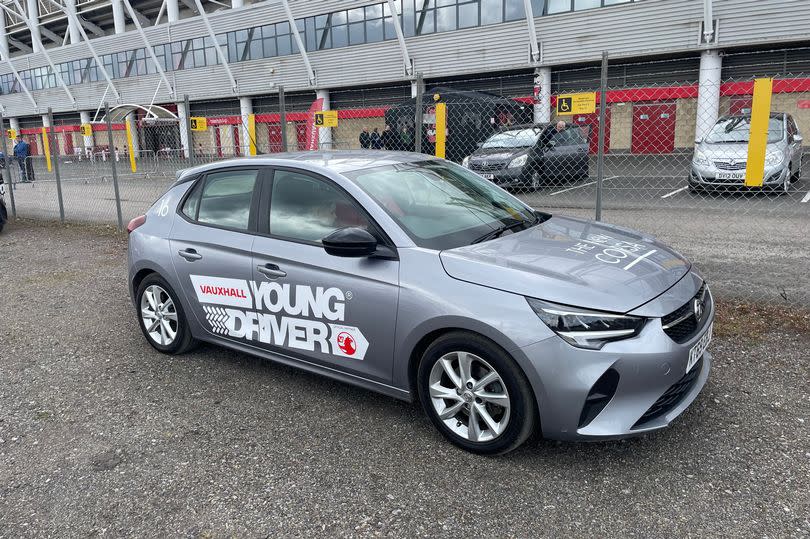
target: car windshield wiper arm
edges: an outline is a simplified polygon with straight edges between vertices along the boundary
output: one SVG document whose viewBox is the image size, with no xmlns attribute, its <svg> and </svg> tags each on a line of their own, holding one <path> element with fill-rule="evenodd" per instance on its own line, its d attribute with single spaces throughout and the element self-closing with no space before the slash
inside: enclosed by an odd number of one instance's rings
<svg viewBox="0 0 810 539">
<path fill-rule="evenodd" d="M 511 220 L 496 228 L 473 241 L 472 244 L 478 243 L 499 237 L 502 234 L 519 226 L 527 225 L 527 228 L 536 224 L 539 218 L 531 221 L 527 220 Z"/>
</svg>

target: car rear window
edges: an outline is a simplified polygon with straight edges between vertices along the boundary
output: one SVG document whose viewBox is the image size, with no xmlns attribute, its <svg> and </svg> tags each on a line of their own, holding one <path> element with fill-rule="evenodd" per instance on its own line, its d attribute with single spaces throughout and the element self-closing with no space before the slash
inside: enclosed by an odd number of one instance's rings
<svg viewBox="0 0 810 539">
<path fill-rule="evenodd" d="M 203 223 L 242 230 L 247 230 L 253 193 L 258 174 L 258 170 L 236 170 L 213 173 L 206 177 L 197 208 L 193 207 L 192 199 L 194 194 L 187 201 L 183 211 L 196 209 L 197 215 L 196 220 Z"/>
</svg>

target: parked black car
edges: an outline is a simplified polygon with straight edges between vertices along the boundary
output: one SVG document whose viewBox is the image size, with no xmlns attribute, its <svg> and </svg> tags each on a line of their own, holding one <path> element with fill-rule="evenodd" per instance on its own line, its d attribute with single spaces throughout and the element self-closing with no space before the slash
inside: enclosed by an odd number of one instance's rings
<svg viewBox="0 0 810 539">
<path fill-rule="evenodd" d="M 525 126 L 514 126 L 493 135 L 480 145 L 477 150 L 463 160 L 462 165 L 502 187 L 509 188 L 535 189 L 544 183 L 559 183 L 587 178 L 589 173 L 587 128 L 569 124 L 559 130 L 556 124 L 540 124 Z"/>
</svg>

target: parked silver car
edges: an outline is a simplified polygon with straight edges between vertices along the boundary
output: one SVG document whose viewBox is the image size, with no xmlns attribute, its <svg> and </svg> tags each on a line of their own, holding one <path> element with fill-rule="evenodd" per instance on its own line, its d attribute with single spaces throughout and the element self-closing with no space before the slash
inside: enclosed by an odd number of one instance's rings
<svg viewBox="0 0 810 539">
<path fill-rule="evenodd" d="M 750 132 L 751 115 L 722 116 L 703 139 L 697 141 L 688 182 L 690 190 L 725 187 L 742 187 L 745 180 Z M 802 157 L 802 138 L 795 121 L 789 114 L 775 113 L 770 116 L 767 141 L 763 188 L 774 189 L 788 193 L 791 183 L 800 180 Z"/>
<path fill-rule="evenodd" d="M 460 447 L 483 454 L 500 454 L 519 446 L 538 425 L 547 438 L 590 439 L 625 437 L 665 427 L 695 399 L 708 378 L 712 358 L 706 350 L 712 335 L 714 304 L 705 281 L 686 259 L 649 236 L 614 226 L 538 212 L 462 166 L 420 154 L 375 151 L 296 154 L 222 162 L 186 170 L 149 211 L 129 224 L 129 286 L 142 333 L 154 349 L 174 355 L 188 350 L 200 339 L 407 400 L 419 400 L 438 431 Z"/>
</svg>

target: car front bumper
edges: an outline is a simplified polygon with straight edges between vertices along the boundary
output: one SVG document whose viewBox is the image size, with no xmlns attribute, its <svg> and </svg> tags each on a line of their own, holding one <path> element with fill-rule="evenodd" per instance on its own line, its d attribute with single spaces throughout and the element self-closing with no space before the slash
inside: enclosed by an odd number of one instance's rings
<svg viewBox="0 0 810 539">
<path fill-rule="evenodd" d="M 478 170 L 474 168 L 470 168 L 470 170 L 501 187 L 522 187 L 528 184 L 528 180 L 524 174 L 524 167 L 517 167 L 515 168 L 505 168 L 494 170 Z"/>
<path fill-rule="evenodd" d="M 713 166 L 704 167 L 696 165 L 693 161 L 688 182 L 693 186 L 697 187 L 716 188 L 727 187 L 725 188 L 746 187 L 744 178 L 732 179 L 718 179 L 717 176 L 720 170 Z M 776 187 L 781 186 L 784 182 L 786 177 L 789 173 L 789 169 L 786 163 L 774 166 L 766 166 L 764 170 L 764 178 L 763 187 Z M 744 177 L 745 169 L 739 171 Z"/>
<path fill-rule="evenodd" d="M 678 344 L 664 332 L 660 318 L 650 319 L 639 335 L 631 339 L 606 344 L 600 351 L 575 348 L 556 336 L 520 349 L 536 370 L 534 384 L 543 436 L 550 439 L 571 440 L 588 440 L 625 438 L 666 427 L 694 401 L 706 383 L 712 364 L 712 355 L 706 351 L 688 373 L 686 369 L 691 349 L 710 329 L 714 320 L 714 302 L 695 334 L 685 342 Z M 606 379 L 618 380 L 613 390 L 597 401 Z"/>
</svg>

